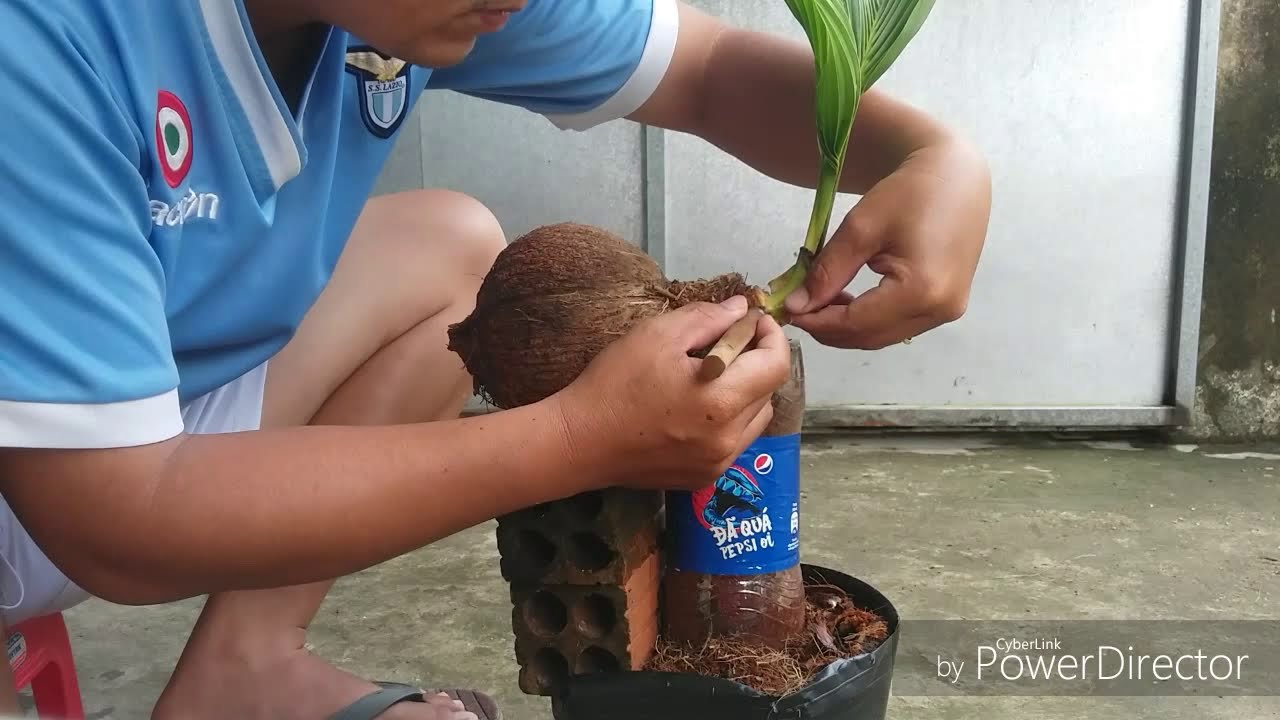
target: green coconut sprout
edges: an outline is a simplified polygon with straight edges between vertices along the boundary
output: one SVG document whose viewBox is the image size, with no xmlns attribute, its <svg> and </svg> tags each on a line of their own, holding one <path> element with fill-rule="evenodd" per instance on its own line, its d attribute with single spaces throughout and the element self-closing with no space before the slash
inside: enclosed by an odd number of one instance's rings
<svg viewBox="0 0 1280 720">
<path fill-rule="evenodd" d="M 784 0 L 804 30 L 814 52 L 816 72 L 816 114 L 817 137 L 822 159 L 814 202 L 804 243 L 793 266 L 769 283 L 769 292 L 763 300 L 764 310 L 781 318 L 786 297 L 804 284 L 812 260 L 821 251 L 827 235 L 835 199 L 843 171 L 849 139 L 861 97 L 888 69 L 919 30 L 933 7 L 935 0 Z"/>
</svg>

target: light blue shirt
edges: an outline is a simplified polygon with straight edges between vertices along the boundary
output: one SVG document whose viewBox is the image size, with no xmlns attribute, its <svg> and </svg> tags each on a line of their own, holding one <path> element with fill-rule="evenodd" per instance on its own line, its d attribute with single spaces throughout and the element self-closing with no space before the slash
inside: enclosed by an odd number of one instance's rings
<svg viewBox="0 0 1280 720">
<path fill-rule="evenodd" d="M 426 89 L 448 89 L 540 112 L 561 128 L 582 129 L 633 112 L 655 89 L 673 53 L 677 26 L 675 0 L 531 0 L 501 31 L 483 36 L 462 64 L 434 71 L 385 59 L 342 31 L 330 31 L 295 117 L 283 102 L 252 35 L 240 0 L 8 0 L 0 5 L 0 178 L 0 447 L 112 447 L 157 442 L 182 432 L 181 406 L 264 363 L 286 343 L 328 279 L 403 122 Z"/>
</svg>

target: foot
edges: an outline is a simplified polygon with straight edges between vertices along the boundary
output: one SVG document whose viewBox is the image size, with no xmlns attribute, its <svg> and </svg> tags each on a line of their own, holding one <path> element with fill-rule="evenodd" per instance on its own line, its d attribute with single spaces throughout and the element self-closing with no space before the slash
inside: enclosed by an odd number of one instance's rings
<svg viewBox="0 0 1280 720">
<path fill-rule="evenodd" d="M 274 658 L 256 657 L 239 657 L 235 654 L 185 653 L 153 711 L 152 720 L 226 720 L 324 720 L 361 697 L 381 689 L 372 683 L 345 672 L 304 650 L 294 649 Z M 426 695 L 427 703 L 408 701 L 397 703 L 378 716 L 377 720 L 477 720 L 477 716 L 464 710 L 462 703 L 440 694 Z"/>
</svg>

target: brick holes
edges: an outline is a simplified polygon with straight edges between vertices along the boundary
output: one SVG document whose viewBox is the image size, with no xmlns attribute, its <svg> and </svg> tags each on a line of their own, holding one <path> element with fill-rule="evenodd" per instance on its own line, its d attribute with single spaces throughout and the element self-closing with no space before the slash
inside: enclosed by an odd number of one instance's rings
<svg viewBox="0 0 1280 720">
<path fill-rule="evenodd" d="M 509 534 L 499 538 L 502 555 L 522 574 L 537 574 L 549 569 L 556 557 L 557 551 L 555 545 L 543 534 L 531 529 L 522 529 L 513 535 Z M 504 538 L 507 542 L 503 543 Z"/>
<path fill-rule="evenodd" d="M 600 647 L 591 646 L 584 649 L 577 658 L 574 669 L 575 675 L 583 675 L 595 673 L 620 671 L 622 666 L 617 657 Z"/>
<path fill-rule="evenodd" d="M 568 661 L 561 653 L 551 648 L 543 648 L 538 651 L 531 660 L 528 670 L 538 693 L 547 694 L 552 692 L 566 682 L 570 676 Z"/>
<path fill-rule="evenodd" d="M 599 594 L 591 594 L 583 597 L 576 602 L 571 612 L 572 621 L 575 629 L 579 634 L 592 639 L 602 638 L 612 633 L 618 623 L 618 614 L 613 602 L 608 598 Z"/>
<path fill-rule="evenodd" d="M 550 639 L 559 636 L 568 625 L 568 611 L 563 602 L 555 595 L 547 591 L 540 591 L 530 596 L 524 605 L 524 620 L 527 627 L 536 635 L 543 638 Z"/>
<path fill-rule="evenodd" d="M 615 556 L 613 549 L 597 534 L 585 532 L 580 532 L 570 535 L 565 552 L 570 562 L 578 569 L 587 572 L 592 572 L 602 570 L 612 562 Z"/>
</svg>

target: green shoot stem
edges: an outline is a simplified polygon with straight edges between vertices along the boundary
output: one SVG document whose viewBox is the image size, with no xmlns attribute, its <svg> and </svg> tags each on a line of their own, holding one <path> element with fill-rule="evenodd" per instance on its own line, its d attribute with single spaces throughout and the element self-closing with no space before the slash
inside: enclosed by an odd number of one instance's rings
<svg viewBox="0 0 1280 720">
<path fill-rule="evenodd" d="M 779 320 L 783 320 L 785 316 L 784 303 L 789 295 L 804 285 L 813 259 L 819 254 L 824 246 L 829 229 L 835 201 L 843 175 L 847 146 L 847 136 L 839 144 L 840 151 L 836 155 L 834 164 L 824 159 L 816 189 L 805 241 L 798 253 L 796 262 L 784 272 L 769 283 L 769 292 L 762 301 L 763 310 Z M 855 99 L 851 113 L 855 115 L 859 103 Z"/>
<path fill-rule="evenodd" d="M 769 291 L 763 302 L 763 310 L 778 318 L 782 313 L 785 301 L 790 294 L 804 285 L 811 262 L 822 250 L 829 227 L 841 173 L 825 162 L 817 187 L 805 241 L 798 254 L 796 262 L 783 273 L 769 282 Z"/>
</svg>

